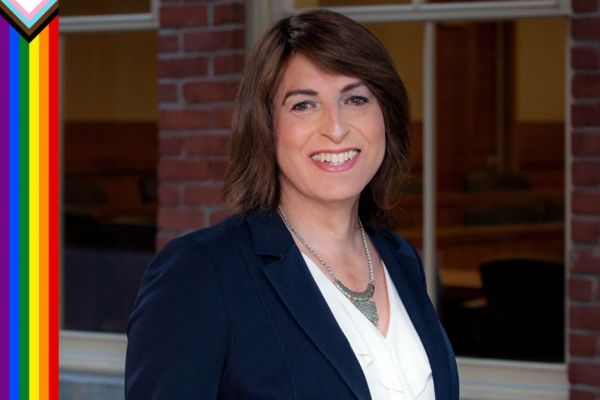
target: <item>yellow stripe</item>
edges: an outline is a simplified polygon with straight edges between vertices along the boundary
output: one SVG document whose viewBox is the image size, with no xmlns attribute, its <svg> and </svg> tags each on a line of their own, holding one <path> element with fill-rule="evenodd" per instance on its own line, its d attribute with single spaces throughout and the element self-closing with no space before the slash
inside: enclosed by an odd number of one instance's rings
<svg viewBox="0 0 600 400">
<path fill-rule="evenodd" d="M 29 321 L 29 375 L 29 399 L 39 399 L 39 298 L 39 189 L 39 37 L 37 37 L 29 44 L 29 76 L 30 80 L 29 93 L 29 107 L 30 111 L 29 118 L 30 129 L 29 136 L 29 203 L 29 228 L 30 232 L 29 261 L 29 304 L 30 308 Z"/>
</svg>

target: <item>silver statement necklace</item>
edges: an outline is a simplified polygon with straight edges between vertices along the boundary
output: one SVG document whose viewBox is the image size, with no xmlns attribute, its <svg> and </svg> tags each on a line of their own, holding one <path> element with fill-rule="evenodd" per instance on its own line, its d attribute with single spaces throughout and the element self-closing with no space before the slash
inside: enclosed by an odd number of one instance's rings
<svg viewBox="0 0 600 400">
<path fill-rule="evenodd" d="M 378 316 L 376 304 L 372 298 L 375 290 L 374 281 L 374 276 L 372 262 L 367 239 L 362 223 L 359 218 L 359 223 L 364 250 L 368 261 L 369 277 L 369 283 L 366 289 L 361 292 L 354 291 L 346 287 L 336 276 L 331 268 L 321 257 L 314 248 L 307 241 L 294 227 L 287 218 L 282 209 L 278 206 L 278 212 L 286 226 L 311 253 L 320 263 L 331 278 L 338 290 L 347 297 L 362 314 L 372 323 L 377 327 L 378 323 Z"/>
</svg>

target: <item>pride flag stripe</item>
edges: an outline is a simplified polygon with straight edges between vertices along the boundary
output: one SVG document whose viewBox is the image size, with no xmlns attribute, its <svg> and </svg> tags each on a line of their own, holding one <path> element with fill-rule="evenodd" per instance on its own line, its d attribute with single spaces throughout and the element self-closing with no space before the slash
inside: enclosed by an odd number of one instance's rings
<svg viewBox="0 0 600 400">
<path fill-rule="evenodd" d="M 9 75 L 10 67 L 8 58 L 1 58 L 0 63 L 0 123 L 3 127 L 0 129 L 1 141 L 0 148 L 4 149 L 8 149 L 10 144 L 9 107 L 10 86 Z M 0 170 L 0 209 L 2 213 L 0 217 L 0 225 L 4 227 L 9 227 L 10 216 L 8 190 L 10 182 L 9 169 L 10 161 L 8 157 L 2 157 L 2 167 Z M 0 342 L 2 346 L 0 350 L 0 356 L 2 360 L 9 360 L 10 356 L 9 340 L 10 334 L 8 327 L 5 323 L 9 321 L 10 310 L 6 307 L 2 307 L 0 311 L 0 321 L 3 321 L 0 334 Z M 10 267 L 2 270 L 1 282 L 2 286 L 1 294 L 2 298 L 0 304 L 9 304 L 10 300 L 10 288 L 4 285 L 10 285 Z M 6 23 L 0 26 L 0 53 L 7 54 L 9 50 L 9 36 L 10 32 Z M 7 229 L 2 229 L 0 236 L 0 254 L 9 254 L 9 237 Z M 3 362 L 0 368 L 0 386 L 6 386 L 10 377 L 7 362 Z"/>
<path fill-rule="evenodd" d="M 48 205 L 49 193 L 49 146 L 48 105 L 49 99 L 48 66 L 49 60 L 48 56 L 49 46 L 48 42 L 49 36 L 49 30 L 45 30 L 38 36 L 40 40 L 40 55 L 39 59 L 40 85 L 39 126 L 40 148 L 40 163 L 39 167 L 40 185 L 39 201 L 40 207 L 40 260 L 39 269 L 40 273 L 39 288 L 39 311 L 40 321 L 39 328 L 40 352 L 39 361 L 40 365 L 39 376 L 39 395 L 41 399 L 49 398 L 48 378 L 49 362 L 48 354 L 49 312 L 49 251 L 48 247 L 49 231 L 49 209 Z"/>
<path fill-rule="evenodd" d="M 59 33 L 59 19 L 57 15 L 49 25 L 49 73 L 48 77 L 49 85 L 49 196 L 49 311 L 49 397 L 53 399 L 59 399 L 59 299 L 60 295 L 59 278 L 60 243 L 60 194 L 59 121 L 58 117 L 59 91 L 58 87 L 59 77 L 59 47 L 58 43 Z"/>
<path fill-rule="evenodd" d="M 20 128 L 19 133 L 20 179 L 19 183 L 20 223 L 20 273 L 19 277 L 20 301 L 20 391 L 20 399 L 29 400 L 29 342 L 30 338 L 29 331 L 29 265 L 30 261 L 29 252 L 29 150 L 29 55 L 28 43 L 21 37 L 19 43 L 20 73 L 20 108 L 19 112 Z"/>
<path fill-rule="evenodd" d="M 19 193 L 20 166 L 19 151 L 19 136 L 20 132 L 19 107 L 20 102 L 19 87 L 20 80 L 19 59 L 19 45 L 20 35 L 14 30 L 9 30 L 9 56 L 10 72 L 9 80 L 10 84 L 9 103 L 10 114 L 9 121 L 9 133 L 10 137 L 9 154 L 9 174 L 10 178 L 9 189 L 10 206 L 9 207 L 10 225 L 9 229 L 10 245 L 9 259 L 10 289 L 9 320 L 10 330 L 10 400 L 19 400 L 20 342 L 19 332 L 20 298 L 19 286 L 20 250 L 20 240 L 19 218 L 20 214 Z"/>
<path fill-rule="evenodd" d="M 0 52 L 9 56 L 0 58 L 0 124 L 4 125 L 0 133 L 3 143 L 0 149 L 9 153 L 0 158 L 4 166 L 0 175 L 1 206 L 5 210 L 0 219 L 2 230 L 0 245 L 4 247 L 8 268 L 4 269 L 6 276 L 1 282 L 8 283 L 0 304 L 0 316 L 3 326 L 1 335 L 7 336 L 1 351 L 5 361 L 0 370 L 0 397 L 12 400 L 43 399 L 58 399 L 58 307 L 59 289 L 58 285 L 59 253 L 59 185 L 58 81 L 58 19 L 54 18 L 39 35 L 29 42 L 4 20 L 0 20 Z"/>
</svg>

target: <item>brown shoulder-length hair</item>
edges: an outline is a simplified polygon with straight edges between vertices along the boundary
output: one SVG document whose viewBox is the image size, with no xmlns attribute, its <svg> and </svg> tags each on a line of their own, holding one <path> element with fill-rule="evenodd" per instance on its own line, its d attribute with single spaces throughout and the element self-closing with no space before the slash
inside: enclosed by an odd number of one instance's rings
<svg viewBox="0 0 600 400">
<path fill-rule="evenodd" d="M 273 100 L 287 63 L 292 55 L 300 53 L 308 58 L 317 66 L 328 72 L 355 77 L 363 81 L 377 99 L 382 110 L 385 124 L 386 148 L 383 162 L 377 173 L 361 193 L 359 204 L 359 216 L 364 222 L 377 227 L 387 227 L 391 226 L 390 203 L 407 174 L 409 147 L 409 104 L 405 88 L 387 51 L 377 38 L 361 25 L 347 17 L 331 11 L 318 9 L 283 18 L 263 33 L 249 56 L 238 91 L 234 109 L 231 136 L 230 161 L 225 178 L 224 197 L 230 211 L 242 213 L 259 209 L 274 209 L 280 201 L 279 172 L 276 160 L 272 113 Z"/>
</svg>

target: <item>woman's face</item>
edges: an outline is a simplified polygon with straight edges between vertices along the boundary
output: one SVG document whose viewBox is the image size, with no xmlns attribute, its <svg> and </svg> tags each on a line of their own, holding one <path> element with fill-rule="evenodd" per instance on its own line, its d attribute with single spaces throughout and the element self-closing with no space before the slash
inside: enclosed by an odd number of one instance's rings
<svg viewBox="0 0 600 400">
<path fill-rule="evenodd" d="M 377 172 L 383 160 L 385 151 L 385 126 L 382 111 L 375 97 L 364 83 L 355 77 L 333 74 L 322 70 L 301 54 L 295 54 L 289 61 L 274 99 L 274 129 L 276 137 L 277 162 L 280 169 L 280 183 L 282 199 L 287 199 L 291 197 L 328 203 L 355 200 Z"/>
</svg>

